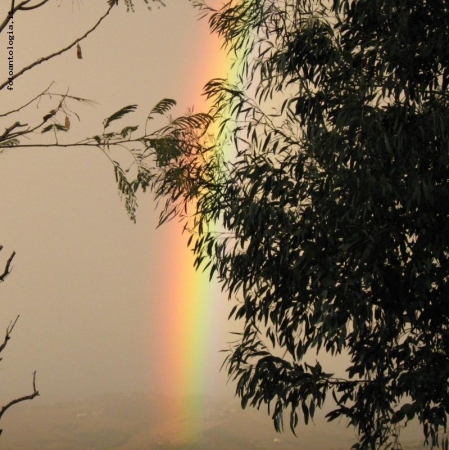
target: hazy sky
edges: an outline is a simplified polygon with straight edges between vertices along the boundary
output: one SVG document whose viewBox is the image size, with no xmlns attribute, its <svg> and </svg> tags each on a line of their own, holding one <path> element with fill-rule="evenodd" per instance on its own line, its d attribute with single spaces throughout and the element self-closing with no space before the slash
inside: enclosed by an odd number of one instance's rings
<svg viewBox="0 0 449 450">
<path fill-rule="evenodd" d="M 184 299 L 169 298 L 167 287 L 179 282 L 179 262 L 187 259 L 186 237 L 179 238 L 180 228 L 175 223 L 156 230 L 158 212 L 150 194 L 139 197 L 137 224 L 131 223 L 119 198 L 111 165 L 98 149 L 9 149 L 0 155 L 0 243 L 5 246 L 0 255 L 1 268 L 13 249 L 17 252 L 12 273 L 0 287 L 0 332 L 20 313 L 20 318 L 0 365 L 1 402 L 31 392 L 31 373 L 37 369 L 37 383 L 43 399 L 50 401 L 104 392 L 155 391 L 180 394 L 183 388 L 167 375 L 168 361 L 176 343 L 166 337 L 177 333 L 167 325 L 175 303 Z M 103 119 L 125 105 L 139 104 L 132 123 L 142 123 L 150 109 L 163 97 L 175 98 L 179 104 L 172 114 L 182 114 L 191 106 L 201 109 L 200 91 L 208 79 L 224 75 L 219 42 L 209 34 L 207 21 L 198 21 L 197 13 L 187 0 L 166 0 L 167 7 L 148 11 L 142 0 L 136 0 L 136 13 L 127 13 L 124 5 L 116 8 L 94 34 L 81 44 L 84 59 L 78 60 L 74 50 L 36 68 L 14 82 L 14 92 L 0 91 L 0 111 L 4 112 L 19 106 L 55 82 L 51 90 L 98 101 L 96 106 L 71 104 L 82 121 L 71 115 L 72 129 L 64 141 L 69 142 L 101 132 Z M 106 0 L 87 1 L 53 0 L 45 7 L 17 15 L 14 20 L 14 60 L 15 70 L 72 42 L 107 9 Z M 223 355 L 218 353 L 227 341 L 227 303 L 214 289 L 210 299 L 211 309 L 208 314 L 207 365 L 194 368 L 204 379 L 204 390 L 210 393 L 225 390 L 226 377 L 218 374 Z M 36 104 L 20 116 L 22 122 L 32 123 L 49 111 L 50 106 L 43 101 L 36 110 Z M 0 35 L 0 80 L 7 79 L 6 34 Z M 10 2 L 3 0 L 0 4 L 1 19 L 5 15 Z M 11 118 L 0 120 L 0 130 L 11 124 Z M 190 268 L 183 279 L 196 276 Z"/>
</svg>

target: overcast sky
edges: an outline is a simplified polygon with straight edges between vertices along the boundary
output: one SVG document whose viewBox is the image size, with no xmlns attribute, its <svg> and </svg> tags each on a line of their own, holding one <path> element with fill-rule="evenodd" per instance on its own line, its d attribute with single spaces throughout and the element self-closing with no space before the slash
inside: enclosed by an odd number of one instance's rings
<svg viewBox="0 0 449 450">
<path fill-rule="evenodd" d="M 187 258 L 186 237 L 179 238 L 180 226 L 172 224 L 156 230 L 158 212 L 150 194 L 139 197 L 137 224 L 131 223 L 119 198 L 111 165 L 98 149 L 10 149 L 0 155 L 0 243 L 5 247 L 0 254 L 1 267 L 13 250 L 17 252 L 12 273 L 0 287 L 0 333 L 20 313 L 20 318 L 0 365 L 1 401 L 31 392 L 31 373 L 37 369 L 37 383 L 43 399 L 50 401 L 104 392 L 157 391 L 180 395 L 180 388 L 171 384 L 166 372 L 174 343 L 160 335 L 177 332 L 163 327 L 174 300 L 167 298 L 167 285 L 179 281 L 178 262 Z M 94 106 L 71 104 L 82 121 L 71 115 L 72 128 L 65 141 L 72 141 L 101 132 L 103 119 L 125 105 L 139 104 L 132 121 L 142 123 L 149 110 L 163 97 L 175 98 L 178 103 L 172 114 L 182 114 L 190 107 L 201 110 L 203 101 L 200 96 L 203 86 L 211 77 L 225 76 L 219 42 L 210 35 L 206 20 L 198 21 L 197 13 L 186 0 L 166 0 L 167 7 L 148 11 L 141 0 L 136 0 L 136 13 L 127 13 L 124 5 L 118 7 L 82 45 L 83 60 L 77 59 L 75 50 L 37 67 L 14 82 L 14 91 L 0 91 L 0 108 L 2 113 L 23 104 L 53 83 L 52 91 L 95 100 L 98 104 Z M 107 10 L 106 0 L 86 1 L 53 0 L 43 8 L 17 15 L 14 20 L 14 71 L 70 43 Z M 218 374 L 223 354 L 218 353 L 227 341 L 227 303 L 215 290 L 212 294 L 206 366 L 194 369 L 203 374 L 207 393 L 225 391 L 226 376 Z M 38 108 L 34 105 L 20 116 L 22 122 L 31 123 L 48 112 L 49 106 L 43 101 Z M 4 81 L 7 71 L 6 34 L 0 35 L 0 80 Z M 4 1 L 0 5 L 3 19 L 10 2 Z M 11 124 L 8 118 L 0 121 L 0 130 Z M 191 268 L 184 276 L 196 277 Z"/>
</svg>

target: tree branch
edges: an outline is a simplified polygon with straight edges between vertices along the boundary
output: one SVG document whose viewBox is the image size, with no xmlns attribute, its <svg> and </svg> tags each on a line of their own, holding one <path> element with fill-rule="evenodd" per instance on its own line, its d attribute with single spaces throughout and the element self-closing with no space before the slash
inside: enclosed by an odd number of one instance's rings
<svg viewBox="0 0 449 450">
<path fill-rule="evenodd" d="M 0 26 L 0 34 L 12 18 L 15 12 L 14 7 L 14 0 L 11 0 L 11 7 L 7 14 L 7 15 L 4 20 Z"/>
<path fill-rule="evenodd" d="M 14 322 L 11 322 L 7 328 L 6 331 L 5 337 L 3 342 L 0 346 L 0 354 L 5 348 L 10 338 L 10 336 L 20 316 L 18 315 Z M 0 360 L 2 359 L 1 357 Z"/>
<path fill-rule="evenodd" d="M 0 26 L 0 33 L 2 32 L 17 11 L 21 10 L 23 11 L 27 11 L 35 9 L 40 7 L 47 3 L 50 0 L 43 0 L 39 3 L 35 5 L 29 6 L 25 6 L 32 0 L 25 0 L 21 2 L 16 6 L 15 5 L 15 0 L 11 0 L 11 7 L 7 14 L 7 15 L 4 20 Z"/>
<path fill-rule="evenodd" d="M 19 126 L 28 126 L 28 124 L 23 125 L 18 122 L 7 128 L 6 129 L 4 134 L 0 136 L 0 142 L 12 139 L 32 133 L 38 129 L 57 114 L 61 109 L 65 99 L 67 95 L 61 95 L 62 99 L 60 101 L 58 106 L 50 111 L 45 115 L 43 117 L 41 122 L 37 125 L 31 128 L 29 126 L 27 129 L 10 134 L 13 129 Z M 2 148 L 8 148 L 7 146 Z"/>
<path fill-rule="evenodd" d="M 25 6 L 32 0 L 24 0 L 24 1 L 20 3 L 17 7 L 17 10 L 24 10 L 24 11 L 28 10 L 32 10 L 37 8 L 43 5 L 49 1 L 50 0 L 43 0 L 39 3 L 35 5 L 29 6 Z"/>
<path fill-rule="evenodd" d="M 8 111 L 6 113 L 0 114 L 0 118 L 5 117 L 11 114 L 18 112 L 28 106 L 32 103 L 38 99 L 42 96 L 48 93 L 49 90 L 54 83 L 54 80 L 45 90 L 29 101 L 25 104 L 21 106 L 14 110 Z"/>
<path fill-rule="evenodd" d="M 9 274 L 11 270 L 10 265 L 11 267 L 11 263 L 16 253 L 15 250 L 11 255 L 7 261 L 4 272 L 0 276 L 0 282 L 4 281 L 4 280 Z M 0 252 L 3 247 L 1 245 L 0 247 Z"/>
<path fill-rule="evenodd" d="M 39 393 L 36 388 L 36 370 L 33 374 L 33 390 L 32 394 L 17 398 L 12 400 L 0 409 L 0 419 L 7 410 L 14 405 L 21 402 L 34 399 Z M 0 354 L 5 349 L 11 337 L 11 334 L 20 316 L 17 316 L 15 320 L 10 322 L 6 330 L 5 336 L 3 341 L 0 345 Z M 11 262 L 15 255 L 15 252 L 13 252 L 6 264 L 4 273 L 0 277 L 0 281 L 3 281 L 10 271 Z M 4 248 L 0 245 L 0 251 Z M 0 434 L 3 432 L 0 428 Z"/>
<path fill-rule="evenodd" d="M 33 374 L 33 393 L 29 395 L 17 398 L 11 401 L 0 409 L 0 419 L 7 410 L 14 405 L 21 402 L 34 399 L 37 396 L 39 396 L 39 391 L 37 391 L 36 386 L 36 370 Z M 0 435 L 2 431 L 0 428 Z"/>
<path fill-rule="evenodd" d="M 9 138 L 9 135 L 11 131 L 15 129 L 15 128 L 28 126 L 28 124 L 22 124 L 18 121 L 15 122 L 15 123 L 10 126 L 6 128 L 5 127 L 5 132 L 1 135 L 0 136 L 0 142 L 5 140 Z M 18 134 L 24 134 L 22 133 L 15 133 Z"/>
<path fill-rule="evenodd" d="M 78 43 L 85 39 L 88 35 L 92 33 L 109 14 L 111 10 L 114 6 L 114 4 L 111 4 L 106 12 L 96 23 L 96 24 L 83 35 L 64 48 L 56 52 L 46 56 L 38 59 L 29 65 L 23 68 L 3 83 L 0 86 L 0 91 L 3 89 L 13 80 L 24 74 L 24 73 L 38 65 L 64 53 L 74 47 Z"/>
</svg>

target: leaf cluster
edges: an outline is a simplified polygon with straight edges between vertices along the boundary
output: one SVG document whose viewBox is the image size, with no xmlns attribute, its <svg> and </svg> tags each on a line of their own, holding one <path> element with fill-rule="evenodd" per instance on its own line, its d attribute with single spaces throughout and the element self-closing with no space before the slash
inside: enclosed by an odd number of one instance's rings
<svg viewBox="0 0 449 450">
<path fill-rule="evenodd" d="M 170 196 L 170 200 L 160 218 L 161 223 L 171 219 L 177 212 L 181 205 L 194 195 L 188 190 L 193 188 L 195 178 L 201 177 L 195 172 L 199 170 L 200 165 L 196 165 L 198 143 L 211 121 L 211 117 L 205 113 L 189 114 L 173 119 L 169 119 L 168 125 L 151 132 L 147 131 L 148 123 L 158 115 L 166 115 L 176 103 L 173 99 L 163 99 L 152 108 L 147 117 L 145 127 L 145 131 L 135 138 L 131 135 L 139 130 L 139 125 L 129 125 L 115 131 L 106 130 L 111 124 L 136 111 L 138 105 L 129 105 L 122 108 L 112 114 L 103 121 L 104 128 L 103 133 L 84 140 L 80 145 L 93 145 L 100 148 L 110 160 L 113 165 L 119 193 L 124 201 L 129 217 L 134 221 L 136 220 L 137 200 L 136 194 L 139 189 L 145 191 L 150 187 L 157 198 Z M 132 163 L 126 166 L 115 151 L 120 148 L 133 159 Z M 182 197 L 184 201 L 175 204 Z M 168 210 L 169 203 L 173 206 Z"/>
</svg>

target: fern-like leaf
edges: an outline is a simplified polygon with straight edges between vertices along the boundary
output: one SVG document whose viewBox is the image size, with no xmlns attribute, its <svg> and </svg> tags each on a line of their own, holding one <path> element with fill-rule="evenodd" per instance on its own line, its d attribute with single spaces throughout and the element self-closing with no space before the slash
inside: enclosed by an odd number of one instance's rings
<svg viewBox="0 0 449 450">
<path fill-rule="evenodd" d="M 148 116 L 147 120 L 149 120 L 153 119 L 153 114 L 158 114 L 162 115 L 168 112 L 172 107 L 176 105 L 176 101 L 172 99 L 165 98 L 156 104 L 150 112 Z"/>
<path fill-rule="evenodd" d="M 213 120 L 213 117 L 207 114 L 203 113 L 199 113 L 180 117 L 172 121 L 171 126 L 181 129 L 196 128 L 196 129 L 201 128 L 205 128 L 211 124 Z"/>
<path fill-rule="evenodd" d="M 125 201 L 125 207 L 127 211 L 128 215 L 132 221 L 136 222 L 136 215 L 137 201 L 133 187 L 131 183 L 127 179 L 125 174 L 123 170 L 118 163 L 114 163 L 115 175 L 117 183 L 120 197 Z"/>
<path fill-rule="evenodd" d="M 20 144 L 20 141 L 16 138 L 13 138 L 3 141 L 0 142 L 0 147 L 11 147 L 16 146 Z"/>
<path fill-rule="evenodd" d="M 45 133 L 51 131 L 51 130 L 58 131 L 63 131 L 67 132 L 68 130 L 65 126 L 58 124 L 51 124 L 42 129 L 41 133 Z"/>
<path fill-rule="evenodd" d="M 129 135 L 130 138 L 132 132 L 137 130 L 138 128 L 138 126 L 128 126 L 124 128 L 120 133 L 123 138 L 125 138 Z"/>
<path fill-rule="evenodd" d="M 134 112 L 137 107 L 137 105 L 130 105 L 120 109 L 120 110 L 116 112 L 106 119 L 104 121 L 104 128 L 107 128 L 112 121 L 118 120 L 122 118 L 125 115 L 129 113 Z"/>
</svg>

